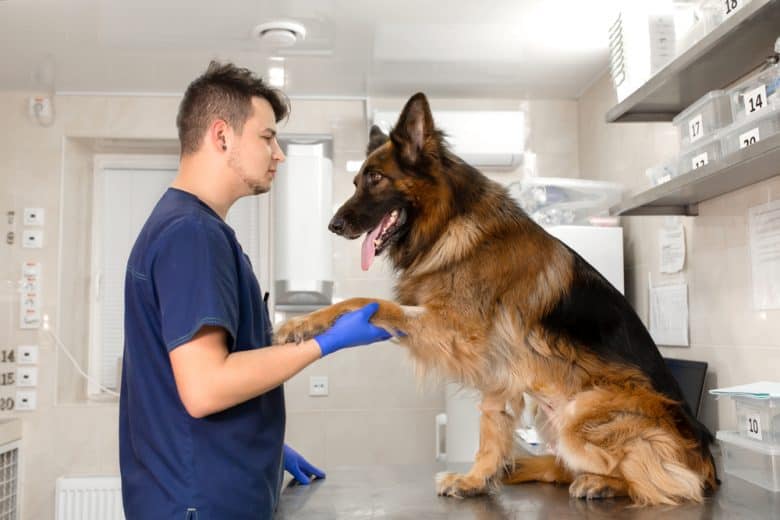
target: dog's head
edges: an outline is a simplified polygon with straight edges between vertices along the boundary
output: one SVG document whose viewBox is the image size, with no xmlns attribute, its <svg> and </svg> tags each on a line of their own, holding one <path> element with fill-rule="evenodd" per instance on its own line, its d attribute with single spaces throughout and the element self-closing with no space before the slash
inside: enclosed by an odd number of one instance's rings
<svg viewBox="0 0 780 520">
<path fill-rule="evenodd" d="M 406 267 L 427 246 L 431 246 L 431 240 L 448 216 L 450 200 L 441 190 L 451 188 L 444 175 L 443 161 L 455 159 L 447 150 L 442 133 L 436 130 L 426 97 L 421 92 L 408 99 L 396 125 L 387 137 L 377 126 L 371 128 L 366 161 L 354 179 L 355 193 L 339 209 L 329 224 L 330 231 L 354 240 L 364 234 L 361 267 L 367 271 L 376 255 L 388 250 L 397 267 Z"/>
</svg>

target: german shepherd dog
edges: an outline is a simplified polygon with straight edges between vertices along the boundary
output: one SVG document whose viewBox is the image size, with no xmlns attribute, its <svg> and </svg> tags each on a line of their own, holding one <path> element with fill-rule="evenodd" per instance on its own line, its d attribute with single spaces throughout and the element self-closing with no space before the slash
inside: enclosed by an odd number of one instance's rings
<svg viewBox="0 0 780 520">
<path fill-rule="evenodd" d="M 362 250 L 362 267 L 367 270 L 375 256 L 386 251 L 397 272 L 396 303 L 382 300 L 371 322 L 388 330 L 406 333 L 399 338 L 419 367 L 481 392 L 480 442 L 473 467 L 465 474 L 443 473 L 436 476 L 438 494 L 461 497 L 487 493 L 504 483 L 539 481 L 570 484 L 569 495 L 586 499 L 627 496 L 637 505 L 676 504 L 686 500 L 701 501 L 705 491 L 714 490 L 719 484 L 709 447 L 714 438 L 686 405 L 654 342 L 626 299 L 580 256 L 532 221 L 500 186 L 454 155 L 447 147 L 443 134 L 436 129 L 426 96 L 419 93 L 410 98 L 388 138 L 376 126 L 371 130 L 367 159 L 354 180 L 356 191 L 333 216 L 328 229 L 351 240 L 366 234 Z M 554 455 L 513 458 L 513 431 L 524 404 L 524 392 L 536 399 L 543 413 L 541 432 L 554 449 Z M 277 332 L 277 342 L 303 341 L 328 328 L 341 315 L 375 300 L 356 297 L 287 322 Z"/>
</svg>

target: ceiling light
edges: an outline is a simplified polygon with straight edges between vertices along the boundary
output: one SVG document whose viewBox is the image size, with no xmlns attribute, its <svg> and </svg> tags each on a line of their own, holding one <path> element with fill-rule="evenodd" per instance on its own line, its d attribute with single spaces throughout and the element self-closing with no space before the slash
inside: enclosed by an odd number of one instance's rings
<svg viewBox="0 0 780 520">
<path fill-rule="evenodd" d="M 306 29 L 302 24 L 292 21 L 274 21 L 257 25 L 252 31 L 252 36 L 260 41 L 267 46 L 275 48 L 292 46 L 297 42 L 305 39 L 306 33 Z"/>
<path fill-rule="evenodd" d="M 285 83 L 285 71 L 283 67 L 277 67 L 275 66 L 268 69 L 268 81 L 271 86 L 276 87 L 283 87 Z"/>
</svg>

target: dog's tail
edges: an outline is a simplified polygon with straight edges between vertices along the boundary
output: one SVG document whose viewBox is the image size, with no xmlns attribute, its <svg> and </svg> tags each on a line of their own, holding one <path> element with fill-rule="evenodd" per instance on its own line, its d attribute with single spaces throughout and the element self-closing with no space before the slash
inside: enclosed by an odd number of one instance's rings
<svg viewBox="0 0 780 520">
<path fill-rule="evenodd" d="M 646 434 L 627 451 L 626 455 L 620 463 L 619 469 L 628 484 L 629 495 L 636 506 L 664 504 L 675 505 L 688 500 L 702 502 L 704 489 L 710 482 L 714 482 L 715 476 L 711 458 L 707 459 L 700 457 L 698 450 L 693 446 L 686 450 L 689 455 L 688 460 L 681 460 L 680 453 L 679 439 L 663 431 Z M 690 460 L 691 456 L 698 460 Z"/>
</svg>

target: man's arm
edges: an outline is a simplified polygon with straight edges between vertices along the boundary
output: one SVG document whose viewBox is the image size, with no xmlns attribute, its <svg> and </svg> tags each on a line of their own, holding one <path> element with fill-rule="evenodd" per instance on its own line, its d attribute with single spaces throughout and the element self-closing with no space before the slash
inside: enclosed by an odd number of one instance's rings
<svg viewBox="0 0 780 520">
<path fill-rule="evenodd" d="M 276 345 L 258 349 L 229 353 L 227 346 L 227 333 L 223 328 L 214 326 L 203 326 L 191 340 L 170 351 L 170 358 L 179 395 L 188 413 L 195 418 L 200 418 L 226 409 L 269 391 L 293 376 L 321 356 L 321 349 L 314 339 L 298 344 Z"/>
<path fill-rule="evenodd" d="M 344 314 L 326 331 L 312 339 L 299 344 L 276 345 L 252 350 L 229 353 L 227 346 L 227 332 L 223 328 L 215 326 L 203 326 L 191 340 L 173 349 L 169 354 L 179 395 L 188 413 L 197 419 L 221 411 L 271 390 L 297 373 L 316 359 L 342 349 L 388 339 L 392 336 L 383 329 L 372 324 L 368 321 L 378 308 L 378 303 L 373 302 L 360 309 Z"/>
</svg>

